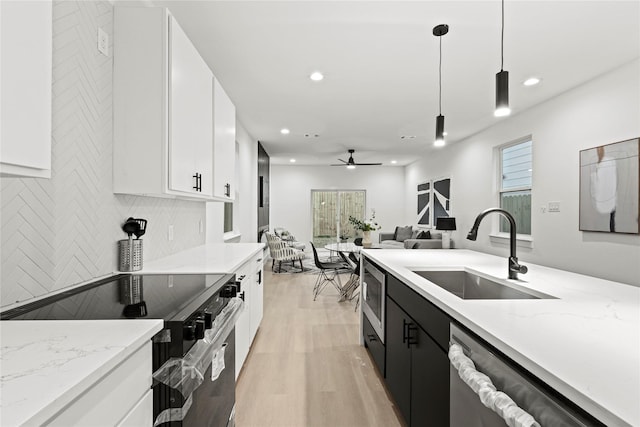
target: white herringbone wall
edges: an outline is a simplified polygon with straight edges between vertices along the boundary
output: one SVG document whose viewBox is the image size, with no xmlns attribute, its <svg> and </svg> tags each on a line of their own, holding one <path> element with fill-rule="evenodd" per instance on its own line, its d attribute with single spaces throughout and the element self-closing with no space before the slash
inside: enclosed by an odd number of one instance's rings
<svg viewBox="0 0 640 427">
<path fill-rule="evenodd" d="M 144 260 L 151 260 L 203 243 L 205 234 L 199 232 L 199 221 L 205 222 L 205 203 L 156 198 L 116 195 L 112 191 L 112 77 L 113 53 L 111 45 L 109 58 L 99 54 L 96 47 L 97 28 L 102 28 L 112 37 L 113 7 L 108 1 L 53 1 L 53 32 L 52 179 L 0 178 L 1 245 L 0 302 L 2 306 L 45 294 L 58 289 L 106 275 L 117 270 L 117 241 L 126 237 L 119 227 L 128 216 L 148 218 L 148 230 L 144 237 Z M 174 241 L 167 241 L 168 225 L 174 225 Z M 144 167 L 144 159 L 140 159 L 140 167 Z"/>
</svg>

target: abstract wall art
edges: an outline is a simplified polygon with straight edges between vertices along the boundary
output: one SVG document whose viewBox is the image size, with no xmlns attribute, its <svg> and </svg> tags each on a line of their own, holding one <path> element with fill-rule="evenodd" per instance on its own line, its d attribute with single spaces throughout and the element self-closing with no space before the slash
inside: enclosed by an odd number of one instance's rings
<svg viewBox="0 0 640 427">
<path fill-rule="evenodd" d="M 640 174 L 640 138 L 628 140 L 600 146 L 580 151 L 579 220 L 579 230 L 586 231 L 639 234 Z"/>
</svg>

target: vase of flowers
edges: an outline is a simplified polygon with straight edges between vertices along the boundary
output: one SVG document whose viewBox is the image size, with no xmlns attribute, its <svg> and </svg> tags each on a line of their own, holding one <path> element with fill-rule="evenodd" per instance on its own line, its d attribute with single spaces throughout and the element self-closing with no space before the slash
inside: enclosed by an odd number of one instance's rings
<svg viewBox="0 0 640 427">
<path fill-rule="evenodd" d="M 371 231 L 378 230 L 382 227 L 375 221 L 375 210 L 372 209 L 372 214 L 369 220 L 360 220 L 352 216 L 349 217 L 349 221 L 355 229 L 362 231 L 363 235 L 363 247 L 367 248 L 371 246 Z"/>
</svg>

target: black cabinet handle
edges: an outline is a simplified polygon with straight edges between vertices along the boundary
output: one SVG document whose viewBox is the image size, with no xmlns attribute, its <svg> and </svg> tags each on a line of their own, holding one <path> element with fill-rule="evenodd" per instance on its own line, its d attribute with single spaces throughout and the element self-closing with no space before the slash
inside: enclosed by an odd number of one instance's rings
<svg viewBox="0 0 640 427">
<path fill-rule="evenodd" d="M 373 334 L 368 334 L 367 337 L 369 341 L 377 341 L 377 337 Z"/>
<path fill-rule="evenodd" d="M 411 345 L 414 345 L 418 344 L 417 333 L 417 328 L 418 328 L 415 324 L 411 323 L 407 323 L 407 348 L 410 348 Z M 412 334 L 415 330 L 416 334 Z"/>
<path fill-rule="evenodd" d="M 258 277 L 257 282 L 259 285 L 262 284 L 262 271 L 258 271 Z"/>
<path fill-rule="evenodd" d="M 230 197 L 230 184 L 228 183 L 224 185 L 225 189 L 225 193 L 224 191 L 225 196 Z"/>
<path fill-rule="evenodd" d="M 406 343 L 408 339 L 408 327 L 410 323 L 403 319 L 403 334 L 402 343 Z"/>
<path fill-rule="evenodd" d="M 193 178 L 195 178 L 195 186 L 191 187 L 195 190 L 201 192 L 202 190 L 202 176 L 201 174 L 196 172 L 194 176 L 193 174 Z"/>
</svg>

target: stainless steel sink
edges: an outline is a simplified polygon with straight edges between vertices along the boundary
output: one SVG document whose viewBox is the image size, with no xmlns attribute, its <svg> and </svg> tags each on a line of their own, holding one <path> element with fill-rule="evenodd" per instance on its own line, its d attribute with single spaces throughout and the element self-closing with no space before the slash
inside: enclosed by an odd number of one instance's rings
<svg viewBox="0 0 640 427">
<path fill-rule="evenodd" d="M 486 278 L 464 270 L 445 270 L 415 271 L 413 272 L 425 278 L 431 282 L 456 296 L 462 299 L 552 299 L 556 297 L 535 291 L 517 289 L 509 285 Z"/>
</svg>

